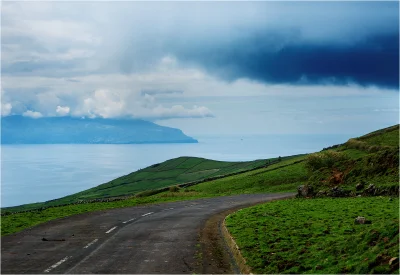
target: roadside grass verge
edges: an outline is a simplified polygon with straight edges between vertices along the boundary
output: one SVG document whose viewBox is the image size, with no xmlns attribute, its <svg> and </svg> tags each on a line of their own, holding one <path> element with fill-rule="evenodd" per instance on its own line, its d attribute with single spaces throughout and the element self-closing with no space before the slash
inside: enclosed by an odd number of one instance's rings
<svg viewBox="0 0 400 275">
<path fill-rule="evenodd" d="M 369 273 L 399 273 L 398 266 L 389 266 L 389 262 L 392 257 L 399 257 L 399 199 L 390 199 L 386 197 L 370 197 L 366 198 L 334 198 L 306 200 L 302 199 L 293 199 L 272 202 L 240 210 L 226 218 L 227 228 L 236 241 L 253 273 L 314 273 L 327 274 L 350 273 L 362 274 Z M 370 224 L 355 224 L 354 219 L 358 216 L 362 216 L 373 222 Z"/>
</svg>

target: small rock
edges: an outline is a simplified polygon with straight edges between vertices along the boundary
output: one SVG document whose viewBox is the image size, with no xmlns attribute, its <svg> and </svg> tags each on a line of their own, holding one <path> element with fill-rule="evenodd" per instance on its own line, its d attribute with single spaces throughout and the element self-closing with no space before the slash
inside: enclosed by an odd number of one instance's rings
<svg viewBox="0 0 400 275">
<path fill-rule="evenodd" d="M 337 186 L 336 186 L 332 188 L 331 191 L 331 196 L 334 197 L 342 197 L 346 196 L 346 194 L 344 190 Z"/>
<path fill-rule="evenodd" d="M 298 197 L 309 197 L 313 195 L 313 191 L 312 186 L 305 184 L 307 185 L 300 185 L 298 188 Z"/>
<path fill-rule="evenodd" d="M 368 220 L 364 217 L 360 216 L 358 216 L 355 220 L 355 224 L 371 224 L 372 222 Z"/>
<path fill-rule="evenodd" d="M 356 190 L 359 191 L 363 189 L 364 188 L 364 184 L 360 183 L 359 182 L 356 186 Z"/>
<path fill-rule="evenodd" d="M 399 263 L 399 258 L 398 257 L 394 257 L 389 260 L 389 265 L 392 266 L 400 264 Z"/>
<path fill-rule="evenodd" d="M 375 195 L 376 191 L 376 188 L 374 184 L 369 184 L 369 185 L 365 190 L 364 192 L 370 195 Z"/>
<path fill-rule="evenodd" d="M 362 195 L 358 195 L 357 197 L 362 197 Z"/>
</svg>

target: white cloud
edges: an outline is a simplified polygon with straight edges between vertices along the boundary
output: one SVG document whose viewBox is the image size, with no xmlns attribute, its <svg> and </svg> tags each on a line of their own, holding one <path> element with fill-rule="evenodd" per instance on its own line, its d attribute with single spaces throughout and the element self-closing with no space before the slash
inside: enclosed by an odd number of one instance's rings
<svg viewBox="0 0 400 275">
<path fill-rule="evenodd" d="M 9 103 L 1 103 L 1 116 L 7 116 L 11 113 L 12 107 L 13 106 Z"/>
<path fill-rule="evenodd" d="M 63 107 L 61 106 L 57 106 L 56 113 L 61 116 L 65 116 L 69 114 L 70 112 L 70 108 L 67 106 Z"/>
<path fill-rule="evenodd" d="M 34 119 L 39 118 L 43 117 L 43 116 L 40 112 L 28 110 L 29 111 L 24 112 L 22 115 L 27 117 L 36 118 Z"/>
<path fill-rule="evenodd" d="M 121 97 L 118 93 L 103 89 L 95 90 L 91 96 L 92 97 L 85 98 L 80 106 L 75 110 L 75 114 L 80 116 L 82 115 L 92 117 L 99 117 L 108 118 L 117 117 L 122 115 L 126 112 L 125 107 L 125 102 L 121 98 Z"/>
</svg>

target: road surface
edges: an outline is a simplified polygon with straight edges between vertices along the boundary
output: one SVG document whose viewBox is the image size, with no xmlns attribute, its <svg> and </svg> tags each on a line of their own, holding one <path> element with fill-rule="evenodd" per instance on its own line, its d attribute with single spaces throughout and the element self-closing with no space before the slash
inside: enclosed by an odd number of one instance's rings
<svg viewBox="0 0 400 275">
<path fill-rule="evenodd" d="M 191 273 L 199 272 L 199 247 L 198 243 L 200 230 L 208 219 L 220 212 L 261 202 L 293 196 L 293 193 L 288 194 L 255 194 L 203 199 L 108 210 L 72 216 L 42 224 L 22 232 L 2 237 L 1 250 L 1 273 L 5 274 L 14 273 L 79 273 L 115 273 L 120 274 L 125 273 L 154 274 Z"/>
</svg>

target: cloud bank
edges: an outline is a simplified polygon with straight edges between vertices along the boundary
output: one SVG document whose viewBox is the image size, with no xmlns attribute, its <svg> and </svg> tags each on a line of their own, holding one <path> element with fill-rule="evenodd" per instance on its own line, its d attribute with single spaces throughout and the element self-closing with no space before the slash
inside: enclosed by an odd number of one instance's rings
<svg viewBox="0 0 400 275">
<path fill-rule="evenodd" d="M 399 27 L 398 2 L 108 2 L 50 2 L 4 2 L 1 9 L 2 79 L 2 115 L 22 114 L 34 117 L 46 116 L 129 117 L 152 119 L 193 118 L 213 117 L 212 102 L 201 104 L 195 100 L 200 97 L 249 96 L 278 93 L 282 90 L 304 91 L 301 87 L 318 87 L 320 93 L 331 93 L 333 87 L 355 87 L 356 92 L 378 88 L 387 91 L 399 89 Z M 344 90 L 339 88 L 332 91 L 339 93 Z"/>
</svg>

